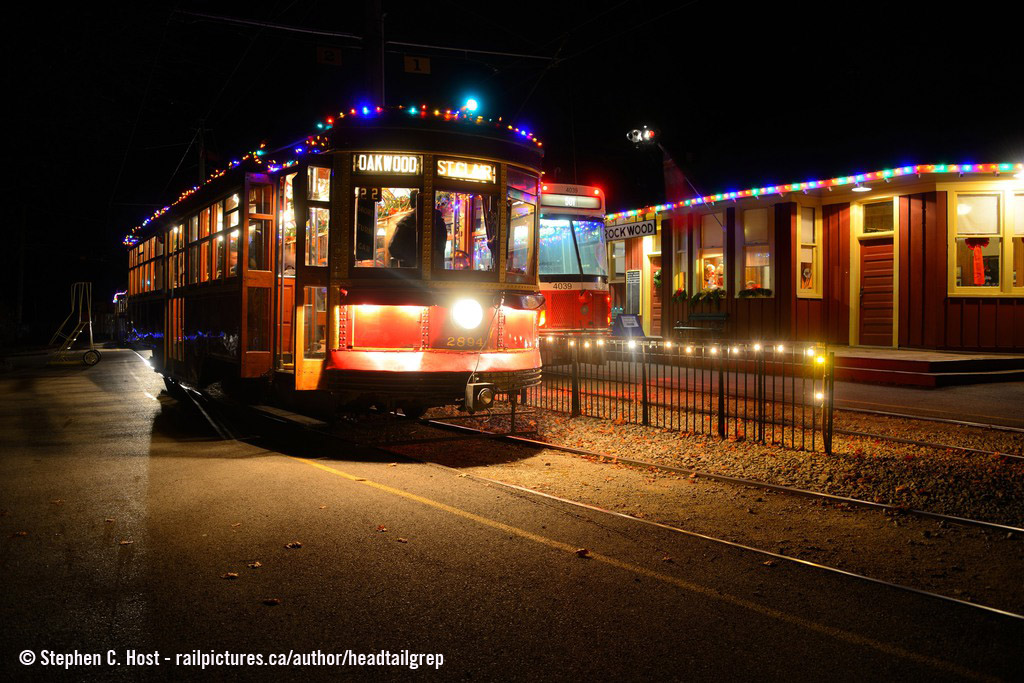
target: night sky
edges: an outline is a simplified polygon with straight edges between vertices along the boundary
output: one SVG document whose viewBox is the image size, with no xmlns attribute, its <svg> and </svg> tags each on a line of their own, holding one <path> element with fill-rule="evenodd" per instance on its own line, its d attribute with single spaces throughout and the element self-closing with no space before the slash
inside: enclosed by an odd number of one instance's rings
<svg viewBox="0 0 1024 683">
<path fill-rule="evenodd" d="M 645 124 L 659 129 L 663 143 L 703 193 L 820 178 L 911 163 L 1024 161 L 1023 58 L 1019 38 L 1020 10 L 987 5 L 983 14 L 967 3 L 946 11 L 934 3 L 801 4 L 698 2 L 576 2 L 521 5 L 433 0 L 415 3 L 384 1 L 384 40 L 545 56 L 542 60 L 389 45 L 385 57 L 387 104 L 460 105 L 472 94 L 486 116 L 505 116 L 544 140 L 548 179 L 601 185 L 612 211 L 664 200 L 660 151 L 635 149 L 625 138 L 627 130 Z M 371 100 L 364 68 L 363 41 L 321 33 L 365 35 L 367 25 L 362 3 L 294 1 L 272 3 L 95 3 L 66 10 L 27 2 L 7 17 L 7 134 L 16 151 L 8 170 L 14 184 L 8 202 L 0 342 L 10 344 L 20 245 L 24 245 L 24 321 L 45 338 L 67 310 L 67 289 L 74 279 L 93 280 L 98 301 L 106 301 L 128 281 L 121 238 L 134 225 L 198 181 L 199 137 L 203 138 L 210 172 L 260 143 L 283 144 L 310 133 L 316 119 Z M 431 58 L 431 75 L 403 73 L 405 55 Z M 278 26 L 246 25 L 199 17 L 196 12 Z M 333 49 L 341 64 L 318 62 L 319 48 Z"/>
</svg>

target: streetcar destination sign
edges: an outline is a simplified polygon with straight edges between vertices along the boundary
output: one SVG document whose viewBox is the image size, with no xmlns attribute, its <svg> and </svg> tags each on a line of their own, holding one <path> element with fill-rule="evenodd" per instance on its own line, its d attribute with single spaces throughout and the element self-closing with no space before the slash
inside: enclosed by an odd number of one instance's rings
<svg viewBox="0 0 1024 683">
<path fill-rule="evenodd" d="M 604 230 L 605 234 L 605 238 L 607 242 L 646 236 L 652 236 L 656 234 L 657 230 L 655 219 L 631 223 L 611 226 L 605 226 Z"/>
<path fill-rule="evenodd" d="M 478 163 L 446 159 L 437 159 L 437 176 L 479 182 L 496 183 L 496 167 L 492 164 Z"/>
<path fill-rule="evenodd" d="M 421 173 L 420 155 L 414 155 L 383 153 L 358 153 L 353 156 L 353 171 L 360 173 L 399 174 L 409 175 Z"/>
</svg>

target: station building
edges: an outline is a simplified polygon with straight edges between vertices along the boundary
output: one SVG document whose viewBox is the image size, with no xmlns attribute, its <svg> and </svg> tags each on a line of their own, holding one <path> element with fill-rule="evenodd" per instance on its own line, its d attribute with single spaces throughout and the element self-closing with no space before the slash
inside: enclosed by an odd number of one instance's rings
<svg viewBox="0 0 1024 683">
<path fill-rule="evenodd" d="M 606 215 L 609 228 L 654 220 L 656 234 L 608 242 L 612 307 L 640 314 L 646 336 L 669 338 L 689 335 L 708 327 L 719 336 L 737 339 L 824 342 L 834 345 L 1009 352 L 1024 352 L 1024 163 L 906 166 L 850 176 L 723 193 Z"/>
</svg>

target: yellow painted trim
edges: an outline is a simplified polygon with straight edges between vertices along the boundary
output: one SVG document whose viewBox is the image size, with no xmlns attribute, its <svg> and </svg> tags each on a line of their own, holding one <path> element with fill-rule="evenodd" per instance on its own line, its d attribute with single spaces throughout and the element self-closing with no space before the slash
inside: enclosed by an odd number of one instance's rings
<svg viewBox="0 0 1024 683">
<path fill-rule="evenodd" d="M 996 298 L 1018 298 L 1024 295 L 1024 286 L 1017 287 L 1013 286 L 1013 251 L 1014 227 L 1017 221 L 1024 221 L 1024 216 L 1014 216 L 1014 197 L 1024 193 L 1024 181 L 1012 179 L 1001 181 L 974 182 L 959 184 L 943 184 L 947 195 L 947 296 L 956 298 L 971 297 Z M 1000 287 L 956 286 L 956 242 L 958 234 L 958 200 L 961 195 L 980 195 L 998 196 L 999 200 L 998 220 L 999 228 L 998 233 L 987 236 L 1000 238 Z"/>
<path fill-rule="evenodd" d="M 766 210 L 766 215 L 769 261 L 769 284 L 768 288 L 772 290 L 772 296 L 767 298 L 774 298 L 776 290 L 776 255 L 774 233 L 775 222 L 773 206 L 754 206 L 756 207 L 737 208 L 735 213 L 736 217 L 735 228 L 735 251 L 734 258 L 736 259 L 735 280 L 732 284 L 734 292 L 738 293 L 744 289 L 745 249 L 746 245 L 743 218 L 746 211 L 755 210 Z"/>
<path fill-rule="evenodd" d="M 893 242 L 893 323 L 892 348 L 898 348 L 899 320 L 900 230 L 900 219 L 899 200 L 902 195 L 902 189 L 897 193 L 893 187 L 894 192 L 885 195 L 867 196 L 850 204 L 850 293 L 850 346 L 860 345 L 859 335 L 861 271 L 861 242 L 865 239 L 890 238 Z M 893 206 L 893 230 L 867 234 L 863 233 L 864 205 L 880 203 L 889 200 Z"/>
<path fill-rule="evenodd" d="M 823 212 L 819 201 L 804 195 L 803 200 L 794 198 L 798 209 L 795 240 L 796 250 L 793 266 L 794 290 L 798 299 L 822 300 L 823 296 L 823 263 L 824 259 L 823 240 L 824 229 L 823 224 Z M 799 259 L 802 246 L 809 243 L 802 243 L 800 227 L 802 208 L 810 208 L 814 210 L 815 239 L 814 247 L 815 251 L 813 281 L 815 287 L 811 290 L 802 290 L 800 286 Z"/>
<path fill-rule="evenodd" d="M 766 618 L 789 624 L 848 644 L 875 650 L 889 656 L 897 657 L 964 678 L 986 678 L 979 673 L 957 664 L 904 649 L 894 645 L 797 616 L 705 586 L 589 550 L 585 556 L 590 560 L 670 585 L 676 588 L 749 611 Z M 579 555 L 579 547 L 559 541 L 410 492 L 360 477 L 313 460 L 292 456 L 285 456 L 291 459 L 359 484 L 453 515 L 508 535 L 531 541 L 566 554 Z"/>
<path fill-rule="evenodd" d="M 695 228 L 694 253 L 690 256 L 694 289 L 694 293 L 704 290 L 703 268 L 700 267 L 701 253 L 703 248 L 703 217 L 709 215 L 720 214 L 722 237 L 722 244 L 723 272 L 727 274 L 728 270 L 728 260 L 730 256 L 728 252 L 727 227 L 727 207 L 716 208 L 715 205 L 711 205 L 712 211 L 697 212 L 698 220 Z M 723 287 L 728 291 L 731 284 L 723 277 Z"/>
</svg>

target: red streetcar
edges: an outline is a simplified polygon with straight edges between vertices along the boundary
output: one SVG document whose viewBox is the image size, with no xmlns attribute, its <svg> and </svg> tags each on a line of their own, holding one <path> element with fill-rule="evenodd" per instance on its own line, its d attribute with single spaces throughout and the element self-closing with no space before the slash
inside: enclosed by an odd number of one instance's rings
<svg viewBox="0 0 1024 683">
<path fill-rule="evenodd" d="M 248 391 L 264 386 L 283 401 L 349 406 L 388 405 L 415 415 L 432 406 L 451 404 L 481 407 L 498 394 L 514 394 L 539 382 L 538 320 L 544 301 L 538 290 L 537 231 L 541 145 L 529 133 L 458 110 L 437 110 L 424 107 L 367 107 L 345 111 L 318 124 L 320 133 L 272 152 L 263 150 L 240 160 L 181 198 L 130 235 L 130 309 L 136 327 L 153 348 L 155 369 L 179 382 L 200 386 L 216 381 Z"/>
<path fill-rule="evenodd" d="M 546 183 L 542 185 L 539 253 L 540 288 L 546 299 L 546 309 L 541 327 L 543 332 L 568 332 L 605 334 L 611 322 L 607 264 L 607 250 L 604 232 L 605 194 L 597 187 Z"/>
</svg>

